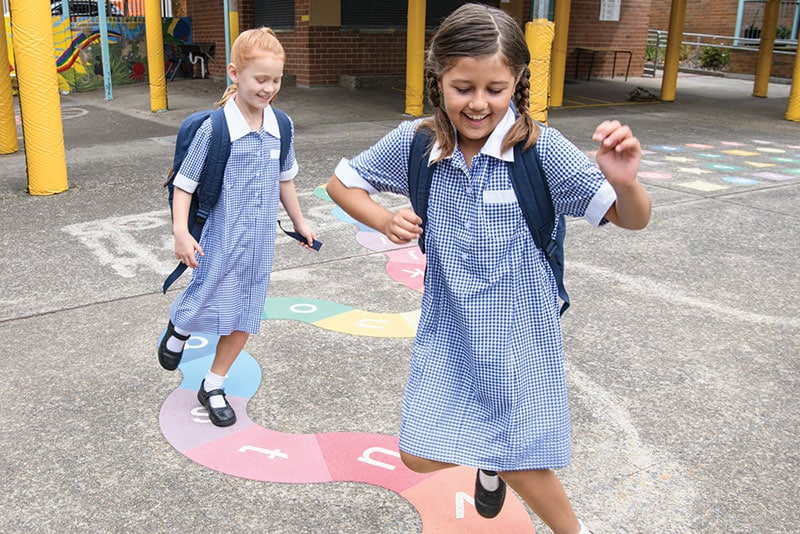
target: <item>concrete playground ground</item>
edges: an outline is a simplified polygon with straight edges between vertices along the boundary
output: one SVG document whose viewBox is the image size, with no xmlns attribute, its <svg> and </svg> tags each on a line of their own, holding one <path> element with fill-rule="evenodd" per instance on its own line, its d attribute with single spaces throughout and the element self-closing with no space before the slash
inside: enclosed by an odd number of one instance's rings
<svg viewBox="0 0 800 534">
<path fill-rule="evenodd" d="M 568 223 L 566 284 L 574 304 L 563 319 L 573 427 L 573 465 L 558 472 L 578 513 L 595 533 L 649 533 L 796 532 L 800 521 L 800 316 L 798 262 L 800 235 L 800 123 L 785 121 L 789 85 L 771 83 L 768 98 L 752 98 L 752 80 L 681 74 L 675 103 L 630 102 L 627 95 L 638 86 L 658 95 L 660 77 L 567 82 L 564 106 L 550 111 L 549 122 L 589 154 L 592 130 L 605 117 L 629 123 L 646 150 L 639 174 L 655 203 L 651 224 L 642 232 L 592 228 L 580 219 Z M 237 476 L 175 444 L 183 429 L 170 426 L 171 402 L 182 390 L 190 398 L 198 384 L 180 385 L 195 372 L 189 366 L 171 374 L 159 368 L 155 352 L 175 290 L 163 296 L 159 286 L 174 264 L 165 190 L 161 186 L 171 161 L 176 128 L 189 112 L 210 107 L 225 87 L 219 80 L 183 80 L 168 84 L 169 112 L 151 114 L 147 85 L 116 87 L 111 101 L 100 92 L 63 95 L 62 113 L 70 189 L 48 198 L 27 195 L 25 152 L 0 156 L 0 322 L 3 423 L 0 462 L 4 485 L 0 532 L 403 532 L 441 532 L 418 509 L 427 508 L 382 481 L 290 483 Z M 414 273 L 397 255 L 411 252 L 382 249 L 375 238 L 339 216 L 321 190 L 340 158 L 356 155 L 405 118 L 403 91 L 285 87 L 276 104 L 294 118 L 300 174 L 296 181 L 305 214 L 325 245 L 317 254 L 279 236 L 269 302 L 285 306 L 246 345 L 254 366 L 231 374 L 231 381 L 250 379 L 250 403 L 236 407 L 243 424 L 279 435 L 353 438 L 361 434 L 396 436 L 412 338 L 406 330 L 421 300 Z M 496 520 L 477 520 L 467 498 L 447 493 L 440 508 L 452 532 L 508 532 L 515 498 Z M 244 473 L 270 469 L 270 459 L 254 453 L 239 462 Z M 313 321 L 290 312 L 312 304 L 320 311 Z M 386 205 L 398 208 L 404 200 L 384 195 Z M 537 532 L 549 532 L 525 507 Z"/>
</svg>

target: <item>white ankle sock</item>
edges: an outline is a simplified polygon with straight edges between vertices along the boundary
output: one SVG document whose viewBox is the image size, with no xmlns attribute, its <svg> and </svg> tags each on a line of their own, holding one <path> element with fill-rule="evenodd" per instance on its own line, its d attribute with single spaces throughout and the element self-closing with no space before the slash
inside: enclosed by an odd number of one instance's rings
<svg viewBox="0 0 800 534">
<path fill-rule="evenodd" d="M 481 486 L 488 491 L 493 491 L 497 490 L 500 484 L 500 480 L 498 475 L 494 472 L 490 471 L 488 473 L 494 473 L 492 474 L 487 474 L 487 471 L 479 469 L 479 477 Z"/>
<path fill-rule="evenodd" d="M 210 371 L 209 371 L 204 380 L 204 390 L 207 392 L 217 389 L 221 389 L 226 377 L 218 375 Z M 223 397 L 217 395 L 209 397 L 209 402 L 212 408 L 221 408 L 225 406 L 225 401 Z"/>
<path fill-rule="evenodd" d="M 581 527 L 581 531 L 580 529 L 579 534 L 592 534 L 581 520 L 579 520 L 580 525 Z"/>
<path fill-rule="evenodd" d="M 185 342 L 186 341 L 178 339 L 174 336 L 170 336 L 166 344 L 167 349 L 173 352 L 182 352 Z M 189 335 L 190 332 L 181 329 L 173 325 L 173 329 L 175 333 L 179 334 L 184 336 Z"/>
</svg>

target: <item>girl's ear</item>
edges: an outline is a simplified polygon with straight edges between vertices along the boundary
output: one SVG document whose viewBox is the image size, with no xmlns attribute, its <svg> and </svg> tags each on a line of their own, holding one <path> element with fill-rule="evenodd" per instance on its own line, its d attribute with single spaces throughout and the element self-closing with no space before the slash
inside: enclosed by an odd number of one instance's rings
<svg viewBox="0 0 800 534">
<path fill-rule="evenodd" d="M 236 66 L 232 63 L 230 63 L 227 68 L 229 78 L 234 82 L 237 82 L 237 71 Z"/>
</svg>

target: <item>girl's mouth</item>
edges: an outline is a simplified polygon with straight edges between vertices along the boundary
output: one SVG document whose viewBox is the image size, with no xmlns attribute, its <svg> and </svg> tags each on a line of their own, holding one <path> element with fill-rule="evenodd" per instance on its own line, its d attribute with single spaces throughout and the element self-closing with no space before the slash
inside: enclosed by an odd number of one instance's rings
<svg viewBox="0 0 800 534">
<path fill-rule="evenodd" d="M 465 117 L 471 122 L 476 123 L 478 123 L 484 120 L 489 116 L 485 114 L 483 115 L 475 115 L 464 113 Z"/>
</svg>

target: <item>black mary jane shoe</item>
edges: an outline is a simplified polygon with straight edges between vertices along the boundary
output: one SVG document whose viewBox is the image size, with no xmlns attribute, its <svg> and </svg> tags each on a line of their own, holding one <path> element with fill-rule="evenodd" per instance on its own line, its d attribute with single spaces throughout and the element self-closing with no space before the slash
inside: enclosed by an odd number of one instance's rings
<svg viewBox="0 0 800 534">
<path fill-rule="evenodd" d="M 476 476 L 474 500 L 475 507 L 478 514 L 485 518 L 493 518 L 499 514 L 503 506 L 506 493 L 506 484 L 502 479 L 498 477 L 499 481 L 499 485 L 497 489 L 493 491 L 486 490 L 480 483 L 480 469 Z"/>
<path fill-rule="evenodd" d="M 174 337 L 185 342 L 190 338 L 190 335 L 183 335 L 175 332 L 173 323 L 169 320 L 167 330 L 162 339 L 158 351 L 159 364 L 165 369 L 171 371 L 177 368 L 181 360 L 183 353 L 183 349 L 179 352 L 170 351 L 167 347 L 167 342 L 170 337 Z"/>
<path fill-rule="evenodd" d="M 204 381 L 203 379 L 197 394 L 197 399 L 200 404 L 205 407 L 208 412 L 210 420 L 215 426 L 222 427 L 226 427 L 232 425 L 236 422 L 236 414 L 227 400 L 223 389 L 217 389 L 207 392 L 204 390 Z M 220 408 L 212 408 L 209 401 L 210 397 L 216 396 L 220 394 L 225 402 L 225 406 Z"/>
</svg>

